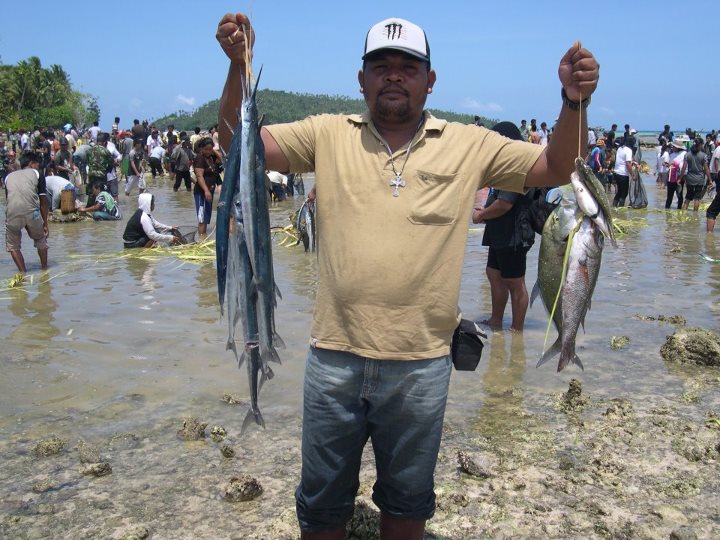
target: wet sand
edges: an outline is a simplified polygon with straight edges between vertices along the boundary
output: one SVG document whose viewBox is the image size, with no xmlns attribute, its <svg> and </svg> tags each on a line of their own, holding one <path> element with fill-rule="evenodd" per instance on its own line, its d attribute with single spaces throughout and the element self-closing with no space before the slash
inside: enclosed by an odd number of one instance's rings
<svg viewBox="0 0 720 540">
<path fill-rule="evenodd" d="M 24 237 L 24 251 L 33 281 L 20 289 L 0 292 L 5 314 L 0 321 L 2 384 L 0 407 L 0 538 L 297 538 L 293 493 L 299 474 L 301 383 L 316 281 L 315 257 L 298 247 L 275 248 L 276 275 L 283 297 L 277 312 L 279 332 L 288 346 L 274 379 L 264 387 L 259 402 L 268 427 L 239 435 L 249 389 L 245 370 L 238 370 L 225 346 L 227 325 L 219 316 L 213 263 L 193 264 L 165 256 L 152 260 L 100 256 L 121 251 L 121 232 L 137 201 L 121 199 L 125 218 L 122 222 L 51 224 L 49 273 L 39 273 L 37 256 Z M 453 373 L 443 442 L 436 474 L 438 511 L 428 525 L 428 538 L 670 538 L 717 538 L 720 534 L 718 456 L 720 452 L 720 370 L 667 363 L 658 352 L 675 325 L 643 317 L 682 315 L 689 325 L 718 330 L 720 266 L 701 259 L 700 251 L 720 259 L 715 237 L 704 233 L 704 215 L 679 218 L 678 211 L 655 210 L 665 198 L 646 177 L 650 210 L 621 212 L 648 220 L 649 225 L 620 238 L 618 249 L 606 246 L 599 281 L 577 348 L 586 371 L 569 368 L 557 375 L 554 365 L 534 366 L 542 351 L 547 317 L 540 305 L 529 309 L 525 333 L 492 332 L 477 372 Z M 467 249 L 460 304 L 467 317 L 486 318 L 490 305 L 481 232 L 472 230 Z M 170 224 L 193 225 L 193 209 L 190 193 L 173 193 L 169 181 L 160 180 L 150 187 L 157 197 L 156 219 Z M 376 511 L 370 500 L 374 471 L 371 453 L 366 451 L 357 513 L 351 538 L 371 538 Z M 262 495 L 248 502 L 228 502 L 224 496 L 231 478 L 249 475 L 262 485 Z M 188 416 L 207 424 L 204 439 L 188 441 L 177 434 Z M 299 198 L 273 206 L 272 224 L 288 225 L 288 215 L 302 202 Z M 530 288 L 536 276 L 537 245 L 529 254 L 527 281 Z M 0 281 L 12 277 L 15 268 L 7 255 L 0 262 Z M 572 378 L 581 381 L 581 398 L 564 399 Z M 474 464 L 476 476 L 465 473 L 458 464 L 458 451 Z M 630 337 L 622 349 L 611 348 L 612 336 Z M 223 402 L 223 394 L 237 395 L 240 405 Z"/>
</svg>

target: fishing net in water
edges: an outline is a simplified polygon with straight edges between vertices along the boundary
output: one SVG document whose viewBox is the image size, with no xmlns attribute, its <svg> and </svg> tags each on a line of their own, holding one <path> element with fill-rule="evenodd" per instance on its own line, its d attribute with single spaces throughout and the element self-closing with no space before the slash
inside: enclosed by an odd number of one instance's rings
<svg viewBox="0 0 720 540">
<path fill-rule="evenodd" d="M 194 226 L 181 226 L 176 228 L 173 232 L 174 236 L 179 239 L 179 243 L 182 245 L 195 243 L 196 241 L 197 228 Z"/>
<path fill-rule="evenodd" d="M 639 173 L 635 172 L 631 176 L 629 190 L 629 199 L 630 207 L 635 209 L 646 208 L 648 204 L 646 192 Z"/>
</svg>

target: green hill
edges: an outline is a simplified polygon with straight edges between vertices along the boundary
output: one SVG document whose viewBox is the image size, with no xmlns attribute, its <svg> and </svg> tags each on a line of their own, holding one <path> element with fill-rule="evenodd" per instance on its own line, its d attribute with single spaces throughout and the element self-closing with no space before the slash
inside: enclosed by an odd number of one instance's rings
<svg viewBox="0 0 720 540">
<path fill-rule="evenodd" d="M 260 112 L 264 115 L 264 124 L 270 124 L 281 123 L 299 120 L 311 115 L 330 113 L 361 113 L 367 109 L 364 100 L 338 96 L 293 93 L 289 92 L 265 89 L 259 90 L 257 99 Z M 193 112 L 181 111 L 153 120 L 160 128 L 173 123 L 177 131 L 190 130 L 197 126 L 205 129 L 217 123 L 219 104 L 219 100 L 213 100 L 203 105 Z M 430 109 L 431 113 L 436 117 L 468 124 L 473 121 L 473 115 Z M 493 124 L 494 120 L 481 117 L 483 124 L 489 126 Z"/>
</svg>

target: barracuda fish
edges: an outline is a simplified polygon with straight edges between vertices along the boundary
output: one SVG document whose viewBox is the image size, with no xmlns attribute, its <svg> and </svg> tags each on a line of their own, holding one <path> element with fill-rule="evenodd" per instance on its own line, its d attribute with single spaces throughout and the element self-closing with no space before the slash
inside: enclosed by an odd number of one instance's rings
<svg viewBox="0 0 720 540">
<path fill-rule="evenodd" d="M 264 156 L 264 148 L 260 134 L 261 122 L 257 121 L 257 126 L 255 152 L 254 188 L 256 200 L 257 218 L 255 222 L 255 252 L 251 256 L 258 298 L 257 303 L 259 335 L 260 339 L 260 356 L 264 364 L 271 362 L 282 363 L 275 347 L 285 347 L 284 343 L 275 331 L 274 310 L 281 295 L 274 281 L 274 271 L 272 253 L 272 239 L 269 212 L 268 191 L 266 181 L 266 170 Z M 255 91 L 253 97 L 251 105 L 257 118 L 257 109 L 254 102 Z"/>
<path fill-rule="evenodd" d="M 315 209 L 314 200 L 306 199 L 297 214 L 295 227 L 299 234 L 299 239 L 296 245 L 302 242 L 305 251 L 316 251 Z"/>
<path fill-rule="evenodd" d="M 274 376 L 268 362 L 281 362 L 274 347 L 285 346 L 275 331 L 274 312 L 279 294 L 274 279 L 268 198 L 265 182 L 264 150 L 260 134 L 261 125 L 255 100 L 258 86 L 259 76 L 251 92 L 250 85 L 251 73 L 249 68 L 242 76 L 243 95 L 239 113 L 239 121 L 234 131 L 226 166 L 226 177 L 218 210 L 217 264 L 219 297 L 222 309 L 223 299 L 227 304 L 228 328 L 227 349 L 234 351 L 239 367 L 246 363 L 250 389 L 251 406 L 243 422 L 242 432 L 253 422 L 264 428 L 265 424 L 258 405 L 259 392 L 265 382 Z M 235 337 L 237 322 L 241 322 L 243 339 L 242 354 L 238 353 Z"/>
<path fill-rule="evenodd" d="M 228 243 L 232 209 L 232 201 L 236 191 L 239 174 L 239 167 L 241 134 L 240 130 L 235 130 L 230 144 L 230 150 L 226 154 L 226 158 L 224 166 L 225 172 L 223 180 L 223 186 L 216 211 L 216 262 L 218 293 L 221 313 L 223 313 L 228 267 Z M 232 320 L 233 316 L 228 318 Z"/>
<path fill-rule="evenodd" d="M 236 221 L 236 225 L 231 232 L 229 267 L 235 269 L 233 265 L 238 264 L 237 274 L 229 274 L 239 279 L 231 279 L 228 283 L 228 289 L 234 281 L 237 292 L 238 303 L 245 309 L 237 311 L 245 315 L 238 318 L 242 320 L 242 327 L 244 338 L 244 350 L 238 361 L 238 368 L 245 362 L 250 386 L 250 407 L 243 422 L 241 433 L 244 433 L 247 428 L 253 421 L 264 428 L 265 423 L 258 404 L 259 393 L 265 381 L 273 378 L 273 373 L 269 366 L 263 362 L 260 356 L 257 305 L 257 293 L 254 287 L 250 257 L 244 235 L 244 223 Z M 236 197 L 234 202 L 235 214 L 239 217 L 239 202 Z M 235 322 L 230 323 L 230 334 L 234 333 Z M 233 302 L 229 296 L 228 303 Z"/>
</svg>

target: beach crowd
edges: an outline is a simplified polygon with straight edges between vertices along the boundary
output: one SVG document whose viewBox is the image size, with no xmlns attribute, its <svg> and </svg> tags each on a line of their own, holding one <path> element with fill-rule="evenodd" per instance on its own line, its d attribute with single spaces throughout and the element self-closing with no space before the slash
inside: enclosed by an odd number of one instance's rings
<svg viewBox="0 0 720 540">
<path fill-rule="evenodd" d="M 119 118 L 115 117 L 110 132 L 103 132 L 96 123 L 81 130 L 69 124 L 59 128 L 34 128 L 0 133 L 0 186 L 4 186 L 6 177 L 11 173 L 22 169 L 22 154 L 34 155 L 37 160 L 37 176 L 43 178 L 43 188 L 47 196 L 48 214 L 60 209 L 62 191 L 68 192 L 66 203 L 74 205 L 73 211 L 90 215 L 96 220 L 122 220 L 121 184 L 125 196 L 130 197 L 136 186 L 140 194 L 147 190 L 147 177 L 169 179 L 176 193 L 182 187 L 194 193 L 199 235 L 205 235 L 211 219 L 215 187 L 222 184 L 222 157 L 219 146 L 217 125 L 177 132 L 172 124 L 162 127 L 136 118 L 128 128 L 121 128 Z M 658 187 L 666 192 L 665 208 L 670 208 L 675 198 L 679 209 L 687 209 L 691 200 L 696 211 L 703 196 L 715 189 L 720 169 L 720 134 L 714 130 L 703 137 L 690 128 L 677 137 L 667 124 L 658 136 L 653 163 Z M 643 161 L 641 142 L 636 130 L 626 124 L 621 134 L 615 123 L 608 130 L 589 128 L 586 162 L 605 185 L 609 194 L 615 193 L 613 204 L 617 207 L 626 205 L 630 179 L 647 163 Z M 303 195 L 302 177 L 268 171 L 272 195 L 277 200 L 294 195 L 296 186 Z M 520 139 L 539 145 L 547 145 L 554 131 L 546 123 L 523 119 L 518 127 Z M 150 245 L 160 240 L 172 243 L 172 237 L 157 230 L 158 235 L 128 235 L 134 238 L 133 245 Z M 716 196 L 706 212 L 707 231 L 713 231 L 720 208 L 720 196 Z M 41 208 L 39 203 L 25 205 L 23 212 Z M 7 247 L 11 253 L 19 250 L 12 241 Z M 39 236 L 41 228 L 34 228 L 34 236 Z M 17 238 L 18 234 L 5 234 L 9 239 Z M 34 238 L 37 246 L 44 247 L 42 241 Z"/>
<path fill-rule="evenodd" d="M 116 116 L 109 132 L 103 132 L 96 123 L 83 129 L 67 124 L 59 128 L 34 128 L 0 133 L 0 187 L 5 187 L 7 204 L 6 219 L 6 246 L 20 271 L 26 271 L 20 248 L 21 232 L 24 228 L 38 250 L 43 268 L 47 267 L 47 222 L 53 214 L 83 213 L 98 221 L 122 219 L 125 202 L 121 196 L 131 197 L 136 186 L 139 194 L 148 194 L 147 199 L 139 198 L 136 212 L 130 215 L 123 239 L 124 247 L 150 247 L 157 243 L 175 244 L 183 241 L 177 227 L 166 226 L 153 218 L 154 198 L 147 191 L 148 178 L 169 180 L 175 193 L 183 187 L 192 194 L 195 204 L 198 236 L 204 236 L 211 221 L 215 189 L 222 184 L 223 162 L 216 125 L 203 130 L 198 126 L 191 131 L 176 131 L 173 124 L 161 128 L 152 123 L 135 119 L 130 127 L 124 130 Z M 268 171 L 273 199 L 279 200 L 294 195 L 296 183 L 298 192 L 304 194 L 303 178 Z"/>
</svg>

